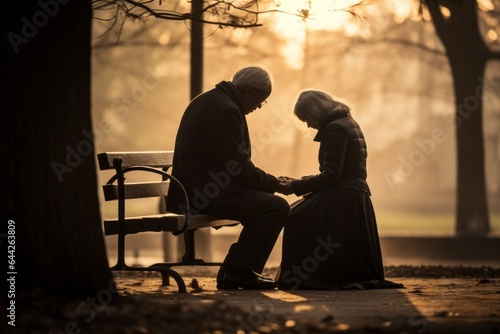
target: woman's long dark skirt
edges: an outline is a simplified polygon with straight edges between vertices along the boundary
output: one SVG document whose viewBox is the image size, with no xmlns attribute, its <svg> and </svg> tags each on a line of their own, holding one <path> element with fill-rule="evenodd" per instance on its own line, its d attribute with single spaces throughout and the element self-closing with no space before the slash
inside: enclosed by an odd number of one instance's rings
<svg viewBox="0 0 500 334">
<path fill-rule="evenodd" d="M 362 288 L 379 287 L 384 287 L 384 278 L 383 265 L 375 215 L 370 196 L 366 193 L 350 189 L 337 188 L 324 191 L 310 195 L 293 207 L 284 229 L 282 262 L 278 276 L 278 284 L 280 289 L 337 289 L 354 285 Z"/>
</svg>

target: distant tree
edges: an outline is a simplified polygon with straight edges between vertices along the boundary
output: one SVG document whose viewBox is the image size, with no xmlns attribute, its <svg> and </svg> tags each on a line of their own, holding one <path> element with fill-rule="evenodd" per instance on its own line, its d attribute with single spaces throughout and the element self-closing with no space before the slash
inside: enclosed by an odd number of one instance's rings
<svg viewBox="0 0 500 334">
<path fill-rule="evenodd" d="M 437 34 L 445 47 L 448 61 L 451 69 L 455 99 L 455 125 L 457 145 L 457 180 L 456 215 L 456 231 L 461 234 L 468 235 L 487 234 L 490 230 L 485 174 L 485 164 L 483 126 L 483 92 L 485 84 L 484 74 L 487 62 L 492 59 L 500 59 L 500 52 L 491 50 L 485 42 L 483 38 L 478 20 L 477 1 L 449 0 L 422 0 L 421 5 L 426 6 L 431 16 Z"/>
<path fill-rule="evenodd" d="M 458 234 L 465 235 L 486 235 L 490 229 L 486 182 L 483 125 L 484 87 L 488 84 L 485 80 L 485 69 L 489 60 L 500 59 L 500 52 L 491 49 L 484 39 L 487 34 L 483 30 L 495 29 L 498 25 L 500 16 L 499 1 L 495 0 L 491 2 L 493 9 L 478 9 L 478 2 L 466 0 L 419 0 L 419 7 L 420 15 L 426 7 L 436 32 L 444 48 L 444 54 L 440 48 L 429 47 L 425 41 L 414 41 L 403 39 L 393 39 L 386 36 L 364 42 L 388 42 L 410 47 L 416 47 L 424 51 L 438 55 L 443 54 L 446 58 L 450 66 L 453 83 L 455 106 L 453 123 L 456 134 L 457 165 L 456 194 L 456 206 L 455 229 Z M 493 30 L 494 35 L 499 33 Z M 492 83 L 496 86 L 500 83 Z"/>
</svg>

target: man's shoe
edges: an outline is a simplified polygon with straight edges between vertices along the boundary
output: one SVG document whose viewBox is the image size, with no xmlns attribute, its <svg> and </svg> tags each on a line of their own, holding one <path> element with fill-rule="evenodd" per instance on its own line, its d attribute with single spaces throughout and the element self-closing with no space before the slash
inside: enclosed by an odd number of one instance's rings
<svg viewBox="0 0 500 334">
<path fill-rule="evenodd" d="M 259 274 L 248 269 L 238 268 L 230 267 L 232 268 L 226 268 L 225 271 L 221 287 L 221 289 L 251 289 L 264 290 L 275 289 L 277 285 L 272 278 L 266 277 Z"/>
<path fill-rule="evenodd" d="M 216 281 L 216 285 L 217 289 L 224 289 L 224 276 L 226 271 L 226 267 L 223 265 L 222 265 L 219 270 L 217 274 Z M 274 282 L 274 279 L 270 277 L 264 276 L 260 274 L 254 272 L 250 272 L 258 276 L 258 278 L 265 281 Z M 239 269 L 234 269 L 237 270 Z"/>
<path fill-rule="evenodd" d="M 271 277 L 265 276 L 255 272 L 252 272 L 256 275 L 261 279 L 266 281 L 275 282 L 275 280 Z"/>
</svg>

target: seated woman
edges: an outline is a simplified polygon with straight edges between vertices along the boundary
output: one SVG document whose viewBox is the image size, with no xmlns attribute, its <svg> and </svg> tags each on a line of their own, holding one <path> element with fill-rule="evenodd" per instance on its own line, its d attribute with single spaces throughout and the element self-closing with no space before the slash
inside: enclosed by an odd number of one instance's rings
<svg viewBox="0 0 500 334">
<path fill-rule="evenodd" d="M 282 182 L 298 196 L 305 195 L 298 203 L 294 204 L 284 230 L 281 266 L 277 276 L 277 281 L 279 289 L 333 289 L 398 288 L 403 286 L 385 280 L 375 214 L 370 197 L 370 190 L 366 180 L 367 176 L 366 162 L 367 149 L 363 133 L 355 120 L 351 117 L 349 107 L 333 98 L 325 92 L 316 90 L 307 90 L 300 93 L 294 109 L 295 115 L 309 127 L 319 130 L 314 140 L 320 142 L 319 155 L 319 174 L 298 179 L 284 178 Z"/>
</svg>

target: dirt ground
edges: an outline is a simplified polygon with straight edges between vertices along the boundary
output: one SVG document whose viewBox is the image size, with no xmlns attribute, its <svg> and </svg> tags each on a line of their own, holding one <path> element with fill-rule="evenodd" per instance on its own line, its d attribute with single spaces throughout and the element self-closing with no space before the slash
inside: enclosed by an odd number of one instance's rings
<svg viewBox="0 0 500 334">
<path fill-rule="evenodd" d="M 500 269 L 487 268 L 409 267 L 386 268 L 387 279 L 404 284 L 405 289 L 317 291 L 279 291 L 217 290 L 215 286 L 216 268 L 196 267 L 177 268 L 187 285 L 188 293 L 178 293 L 176 285 L 161 286 L 161 275 L 152 272 L 132 273 L 115 273 L 115 282 L 121 297 L 107 298 L 111 295 L 104 293 L 84 301 L 72 301 L 36 296 L 24 303 L 30 306 L 19 311 L 17 328 L 7 328 L 12 333 L 212 333 L 394 333 L 402 334 L 420 333 L 500 333 Z M 273 275 L 273 269 L 268 269 L 266 274 Z"/>
</svg>

